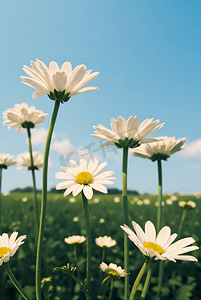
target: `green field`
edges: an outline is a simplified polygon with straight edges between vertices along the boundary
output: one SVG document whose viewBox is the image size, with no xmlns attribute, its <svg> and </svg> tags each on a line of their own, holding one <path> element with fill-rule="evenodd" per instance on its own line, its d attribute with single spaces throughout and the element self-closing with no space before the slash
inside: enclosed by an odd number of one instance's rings
<svg viewBox="0 0 201 300">
<path fill-rule="evenodd" d="M 55 267 L 60 267 L 69 263 L 74 266 L 74 250 L 73 245 L 69 245 L 64 242 L 64 238 L 74 235 L 85 235 L 85 226 L 81 195 L 77 196 L 76 199 L 71 196 L 64 198 L 62 194 L 48 194 L 43 263 L 42 277 L 52 277 L 49 300 L 80 299 L 86 299 L 70 277 L 60 272 L 52 272 Z M 20 235 L 27 235 L 25 242 L 18 250 L 10 261 L 11 268 L 16 277 L 34 300 L 35 298 L 34 290 L 35 280 L 35 241 L 33 207 L 33 194 L 11 193 L 6 196 L 2 195 L 2 231 L 10 234 L 14 231 L 18 231 Z M 110 236 L 117 241 L 117 245 L 106 250 L 106 256 L 104 262 L 108 264 L 112 262 L 123 267 L 123 231 L 120 227 L 123 223 L 123 208 L 121 196 L 107 195 L 96 195 L 89 201 L 89 205 L 92 233 L 92 272 L 93 276 L 92 287 L 93 299 L 99 299 L 98 295 L 102 294 L 100 280 L 104 278 L 104 274 L 98 267 L 102 260 L 102 249 L 95 244 L 95 238 L 104 235 Z M 177 261 L 177 263 L 166 262 L 164 272 L 164 282 L 162 292 L 162 300 L 176 299 L 178 300 L 201 299 L 201 263 Z M 173 232 L 177 232 L 183 211 L 177 202 L 190 200 L 196 202 L 196 208 L 190 209 L 187 213 L 180 238 L 190 236 L 196 240 L 196 244 L 200 247 L 201 241 L 200 219 L 201 203 L 201 196 L 186 196 L 176 195 L 176 199 L 171 204 L 167 204 L 166 200 L 171 198 L 171 195 L 163 195 L 164 204 L 163 209 L 162 226 L 168 225 Z M 128 196 L 129 204 L 129 219 L 136 221 L 143 228 L 146 221 L 151 220 L 156 226 L 156 217 L 157 209 L 155 204 L 158 196 L 150 195 L 144 196 Z M 132 285 L 144 261 L 140 251 L 131 241 L 130 244 L 130 281 Z M 9 300 L 22 299 L 9 280 L 3 267 L 1 267 L 1 299 Z M 85 278 L 85 243 L 77 246 L 79 276 L 83 279 Z M 114 285 L 113 299 L 123 299 L 123 289 L 124 279 L 116 279 Z M 155 299 L 157 285 L 158 263 L 155 268 L 147 299 Z M 200 249 L 190 254 L 197 257 L 200 262 L 201 256 Z M 119 197 L 120 201 L 115 202 L 114 197 Z M 139 284 L 139 295 L 143 285 Z M 150 204 L 144 204 L 149 201 L 142 201 L 149 198 Z M 38 194 L 39 203 L 42 194 Z"/>
</svg>

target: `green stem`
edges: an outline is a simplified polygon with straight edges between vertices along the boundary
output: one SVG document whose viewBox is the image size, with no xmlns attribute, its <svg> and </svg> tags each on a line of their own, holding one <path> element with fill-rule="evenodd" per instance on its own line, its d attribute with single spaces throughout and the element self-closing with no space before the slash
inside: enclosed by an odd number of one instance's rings
<svg viewBox="0 0 201 300">
<path fill-rule="evenodd" d="M 108 277 L 103 287 L 103 293 L 101 299 L 104 300 L 107 289 L 110 279 Z"/>
<path fill-rule="evenodd" d="M 106 250 L 104 246 L 103 248 L 102 253 L 102 262 L 104 262 L 105 258 L 105 254 Z"/>
<path fill-rule="evenodd" d="M 158 174 L 158 205 L 157 222 L 157 232 L 159 232 L 161 228 L 162 212 L 162 162 L 161 160 L 157 160 Z M 163 272 L 163 266 L 162 262 L 160 262 L 158 278 L 158 285 L 157 292 L 157 296 L 160 300 L 161 288 L 162 290 Z"/>
<path fill-rule="evenodd" d="M 77 246 L 78 245 L 74 244 L 74 255 L 76 270 L 78 279 L 80 280 L 80 272 L 78 266 L 77 251 Z"/>
<path fill-rule="evenodd" d="M 44 296 L 44 300 L 48 300 L 49 298 L 48 294 L 43 294 Z"/>
<path fill-rule="evenodd" d="M 147 266 L 147 262 L 144 262 L 144 263 L 139 273 L 138 274 L 138 275 L 133 285 L 130 296 L 129 300 L 133 300 L 137 290 L 137 288 L 143 275 L 145 271 Z"/>
<path fill-rule="evenodd" d="M 3 265 L 11 281 L 16 288 L 22 296 L 24 299 L 29 300 L 30 300 L 30 297 L 26 294 L 24 290 L 21 286 L 20 284 L 15 277 L 10 268 L 9 262 L 8 262 L 4 264 Z"/>
<path fill-rule="evenodd" d="M 88 200 L 85 196 L 82 190 L 82 195 L 84 210 L 85 218 L 86 230 L 86 234 L 87 252 L 87 256 L 86 273 L 86 289 L 89 295 L 90 295 L 90 291 L 91 275 L 91 230 L 90 226 L 89 213 Z"/>
<path fill-rule="evenodd" d="M 56 100 L 55 103 L 54 108 L 49 127 L 47 136 L 45 149 L 44 153 L 43 170 L 43 178 L 42 193 L 41 210 L 40 223 L 38 241 L 37 253 L 36 264 L 36 298 L 37 300 L 41 300 L 41 270 L 42 250 L 44 233 L 45 223 L 46 210 L 47 194 L 47 183 L 48 163 L 48 159 L 51 141 L 53 131 L 60 104 L 60 100 Z"/>
<path fill-rule="evenodd" d="M 124 147 L 123 150 L 123 154 L 122 173 L 122 189 L 123 203 L 124 219 L 124 223 L 129 226 L 128 209 L 127 189 L 127 174 L 128 154 L 128 147 Z M 128 300 L 129 296 L 129 243 L 128 236 L 124 231 L 124 268 L 126 273 L 127 273 L 125 277 L 125 287 L 124 300 Z"/>
<path fill-rule="evenodd" d="M 29 150 L 30 154 L 31 168 L 33 184 L 34 194 L 34 210 L 35 224 L 35 228 L 36 242 L 37 244 L 38 239 L 39 221 L 38 205 L 37 200 L 37 192 L 36 185 L 35 174 L 33 158 L 32 148 L 31 139 L 31 132 L 29 126 L 27 129 L 28 136 Z"/>
<path fill-rule="evenodd" d="M 75 265 L 77 268 L 77 247 L 75 243 L 74 245 L 74 253 Z"/>
<path fill-rule="evenodd" d="M 157 295 L 156 300 L 160 300 L 161 296 L 162 284 L 163 278 L 164 262 L 162 261 L 160 261 L 159 267 L 159 271 L 158 282 Z"/>
<path fill-rule="evenodd" d="M 181 235 L 182 231 L 183 223 L 185 219 L 187 211 L 187 209 L 183 209 L 183 213 L 180 221 L 178 232 L 178 237 Z"/>
<path fill-rule="evenodd" d="M 73 280 L 76 280 L 74 281 L 80 285 L 80 288 L 83 293 L 84 293 L 87 300 L 91 300 L 90 296 L 83 285 L 75 275 L 75 274 L 71 272 L 70 276 L 71 276 Z"/>
<path fill-rule="evenodd" d="M 111 280 L 111 285 L 110 292 L 108 300 L 111 300 L 112 299 L 113 287 L 114 284 L 113 277 L 109 280 Z"/>
<path fill-rule="evenodd" d="M 144 300 L 146 297 L 147 291 L 148 291 L 151 278 L 153 270 L 153 269 L 155 265 L 154 263 L 150 263 L 148 267 L 149 267 L 148 270 L 147 275 L 143 289 L 140 299 L 140 300 Z"/>
<path fill-rule="evenodd" d="M 2 225 L 2 215 L 1 210 L 2 212 L 2 208 L 1 205 L 2 207 L 1 198 L 1 193 L 2 179 L 2 169 L 0 166 L 0 234 L 1 236 L 2 227 L 1 229 Z"/>
<path fill-rule="evenodd" d="M 161 160 L 157 160 L 158 172 L 158 205 L 157 222 L 157 232 L 159 232 L 161 228 L 162 209 L 162 165 Z"/>
</svg>

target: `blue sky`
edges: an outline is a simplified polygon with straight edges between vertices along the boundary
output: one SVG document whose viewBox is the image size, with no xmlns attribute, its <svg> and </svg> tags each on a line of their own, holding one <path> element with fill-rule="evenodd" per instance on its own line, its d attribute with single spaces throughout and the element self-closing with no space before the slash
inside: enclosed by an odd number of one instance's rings
<svg viewBox="0 0 201 300">
<path fill-rule="evenodd" d="M 29 106 L 33 105 L 49 114 L 45 122 L 32 131 L 33 141 L 33 150 L 44 151 L 44 134 L 48 127 L 54 103 L 45 95 L 33 101 L 32 96 L 34 90 L 21 82 L 20 76 L 25 75 L 22 69 L 23 65 L 30 66 L 30 61 L 40 59 L 47 65 L 54 60 L 61 66 L 65 61 L 70 61 L 74 67 L 82 63 L 95 72 L 99 70 L 100 74 L 90 85 L 99 86 L 99 91 L 75 96 L 61 106 L 55 129 L 51 152 L 52 166 L 49 170 L 48 188 L 55 186 L 60 181 L 54 178 L 54 174 L 60 170 L 60 155 L 65 159 L 70 152 L 75 160 L 83 158 L 89 159 L 86 150 L 80 150 L 93 143 L 91 150 L 94 156 L 98 156 L 101 162 L 108 160 L 107 170 L 114 170 L 118 179 L 114 186 L 121 189 L 121 161 L 122 151 L 113 152 L 98 150 L 99 141 L 92 137 L 93 126 L 100 124 L 110 128 L 110 119 L 121 115 L 127 120 L 130 115 L 138 116 L 141 122 L 147 118 L 159 119 L 166 124 L 163 128 L 151 135 L 155 137 L 163 135 L 187 138 L 186 149 L 173 155 L 167 162 L 163 162 L 163 193 L 182 192 L 186 193 L 201 192 L 201 120 L 200 116 L 201 106 L 201 4 L 200 0 L 144 1 L 105 1 L 63 1 L 19 1 L 1 1 L 0 35 L 1 39 L 1 70 L 0 74 L 1 90 L 0 108 L 2 112 L 18 103 L 26 102 Z M 128 179 L 128 188 L 135 189 L 141 193 L 157 193 L 157 164 L 148 160 L 129 156 Z M 15 130 L 9 131 L 3 123 L 0 127 L 0 153 L 9 153 L 13 155 L 28 151 L 26 132 L 17 134 Z M 27 170 L 17 170 L 14 166 L 3 171 L 2 192 L 18 187 L 23 187 L 32 184 L 31 177 Z M 40 169 L 37 173 L 37 187 L 41 188 L 42 173 Z"/>
</svg>

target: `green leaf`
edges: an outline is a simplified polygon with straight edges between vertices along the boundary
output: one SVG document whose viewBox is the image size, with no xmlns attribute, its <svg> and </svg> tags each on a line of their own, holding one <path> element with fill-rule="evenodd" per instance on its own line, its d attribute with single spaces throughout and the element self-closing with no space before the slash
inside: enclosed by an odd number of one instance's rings
<svg viewBox="0 0 201 300">
<path fill-rule="evenodd" d="M 70 275 L 74 273 L 76 269 L 76 267 L 71 267 L 71 269 L 69 264 L 68 262 L 67 266 L 60 267 L 56 267 L 53 269 L 53 273 L 55 271 L 60 271 L 64 273 L 65 274 L 66 274 Z"/>
<path fill-rule="evenodd" d="M 190 300 L 190 298 L 192 295 L 192 293 L 191 292 L 194 287 L 193 285 L 185 285 L 181 286 L 176 292 L 175 295 L 174 299 L 175 297 L 175 300 Z"/>
</svg>

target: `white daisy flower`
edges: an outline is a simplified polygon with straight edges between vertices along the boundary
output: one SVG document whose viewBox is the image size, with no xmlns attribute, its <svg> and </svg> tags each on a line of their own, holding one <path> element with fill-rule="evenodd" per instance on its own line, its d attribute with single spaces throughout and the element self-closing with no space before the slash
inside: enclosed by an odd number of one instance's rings
<svg viewBox="0 0 201 300">
<path fill-rule="evenodd" d="M 162 136 L 157 138 L 159 140 L 152 143 L 142 145 L 136 149 L 134 149 L 130 151 L 133 155 L 138 157 L 147 158 L 153 161 L 160 160 L 166 160 L 173 154 L 178 151 L 182 150 L 185 146 L 184 144 L 186 140 L 186 138 L 181 138 L 177 140 L 173 137 Z"/>
<path fill-rule="evenodd" d="M 116 241 L 114 240 L 112 240 L 112 238 L 107 236 L 101 237 L 101 236 L 95 239 L 96 244 L 100 247 L 105 247 L 109 248 L 116 245 Z"/>
<path fill-rule="evenodd" d="M 25 153 L 18 154 L 17 157 L 17 169 L 21 170 L 22 169 L 25 167 L 26 168 L 28 168 L 28 171 L 31 167 L 31 163 L 30 154 L 29 152 L 23 152 Z M 43 167 L 43 156 L 41 152 L 39 151 L 33 151 L 32 154 L 33 158 L 33 162 L 34 168 L 38 170 L 38 169 Z"/>
<path fill-rule="evenodd" d="M 1 154 L 0 155 L 0 168 L 8 169 L 6 168 L 9 166 L 16 165 L 17 162 L 14 160 L 13 159 L 13 155 L 3 153 Z"/>
<path fill-rule="evenodd" d="M 99 203 L 99 201 L 100 201 L 98 197 L 94 198 L 93 202 L 95 203 Z"/>
<path fill-rule="evenodd" d="M 143 202 L 145 205 L 149 205 L 150 204 L 150 200 L 147 198 L 143 200 Z"/>
<path fill-rule="evenodd" d="M 167 199 L 166 202 L 169 206 L 170 205 L 174 202 L 170 199 Z"/>
<path fill-rule="evenodd" d="M 99 267 L 100 267 L 103 272 L 104 272 L 109 276 L 125 277 L 126 273 L 124 269 L 121 268 L 121 266 L 116 267 L 118 266 L 115 264 L 111 263 L 110 262 L 109 267 L 106 263 L 102 262 Z"/>
<path fill-rule="evenodd" d="M 187 201 L 189 202 L 183 201 L 181 201 L 178 203 L 180 207 L 187 209 L 195 208 L 196 207 L 196 203 L 192 201 Z"/>
<path fill-rule="evenodd" d="M 75 216 L 73 219 L 73 222 L 78 222 L 79 221 L 79 217 Z"/>
<path fill-rule="evenodd" d="M 114 197 L 114 201 L 115 203 L 119 203 L 120 202 L 120 198 L 118 197 Z"/>
<path fill-rule="evenodd" d="M 151 221 L 147 221 L 145 225 L 145 233 L 142 229 L 136 222 L 132 221 L 133 228 L 135 229 L 136 234 L 126 225 L 120 227 L 128 234 L 129 239 L 134 242 L 135 245 L 139 248 L 143 255 L 150 258 L 154 258 L 154 260 L 168 260 L 176 262 L 176 258 L 178 260 L 197 261 L 197 258 L 189 255 L 180 255 L 193 250 L 200 249 L 196 246 L 187 247 L 196 241 L 191 237 L 184 238 L 172 244 L 172 242 L 176 239 L 177 235 L 176 233 L 171 235 L 171 229 L 167 226 L 163 227 L 159 232 L 156 237 L 156 231 L 154 226 Z"/>
<path fill-rule="evenodd" d="M 153 138 L 144 138 L 148 135 L 163 127 L 164 123 L 160 125 L 156 126 L 159 120 L 153 122 L 153 118 L 144 120 L 140 125 L 139 118 L 136 116 L 130 116 L 127 121 L 120 115 L 117 120 L 114 118 L 111 119 L 111 124 L 112 130 L 108 129 L 100 124 L 97 126 L 93 126 L 96 130 L 92 136 L 99 139 L 108 140 L 109 142 L 102 143 L 99 147 L 102 147 L 111 145 L 115 145 L 119 148 L 122 148 L 126 146 L 130 148 L 140 147 L 139 146 L 144 143 L 150 143 L 159 139 Z"/>
<path fill-rule="evenodd" d="M 42 110 L 38 110 L 33 106 L 29 107 L 26 103 L 22 103 L 20 104 L 16 104 L 13 106 L 15 107 L 3 112 L 3 119 L 6 120 L 2 123 L 5 125 L 9 125 L 7 130 L 11 130 L 15 128 L 16 128 L 17 133 L 18 132 L 24 131 L 26 127 L 33 128 L 37 126 L 41 123 L 44 122 L 48 115 L 48 114 L 43 112 Z"/>
<path fill-rule="evenodd" d="M 74 197 L 78 195 L 82 190 L 87 199 L 91 199 L 93 195 L 93 189 L 101 192 L 106 194 L 108 189 L 102 184 L 115 184 L 110 180 L 115 180 L 116 178 L 110 176 L 115 173 L 112 171 L 107 171 L 99 174 L 102 169 L 107 165 L 107 161 L 103 163 L 98 166 L 98 159 L 95 158 L 90 161 L 88 167 L 85 159 L 81 159 L 78 165 L 75 161 L 71 160 L 69 162 L 69 167 L 61 167 L 65 172 L 57 172 L 54 177 L 58 179 L 63 179 L 66 181 L 57 184 L 56 189 L 58 190 L 62 189 L 66 189 L 64 196 L 65 197 L 71 193 Z"/>
<path fill-rule="evenodd" d="M 77 200 L 73 197 L 72 196 L 69 200 L 70 203 L 75 203 L 76 201 Z"/>
<path fill-rule="evenodd" d="M 22 203 L 23 201 L 24 203 L 28 201 L 28 198 L 27 197 L 23 197 L 22 199 Z"/>
<path fill-rule="evenodd" d="M 3 233 L 0 237 L 0 266 L 4 263 L 8 262 L 10 259 L 16 252 L 20 245 L 21 245 L 25 242 L 23 241 L 26 237 L 26 235 L 22 236 L 21 236 L 16 240 L 18 233 L 19 232 L 13 232 L 9 238 L 7 233 Z"/>
<path fill-rule="evenodd" d="M 79 65 L 72 70 L 72 66 L 70 62 L 65 62 L 60 69 L 57 63 L 53 61 L 50 61 L 49 68 L 41 61 L 37 59 L 36 62 L 31 61 L 31 68 L 26 66 L 22 69 L 31 77 L 21 76 L 22 82 L 31 87 L 37 89 L 33 94 L 33 100 L 41 96 L 46 94 L 53 100 L 68 101 L 70 97 L 78 94 L 93 91 L 97 91 L 99 87 L 83 87 L 87 84 L 96 78 L 99 74 L 99 71 L 91 74 L 91 70 L 86 71 L 86 66 L 83 64 Z"/>
<path fill-rule="evenodd" d="M 64 239 L 65 242 L 69 244 L 83 243 L 86 239 L 84 236 L 74 235 L 75 236 L 71 236 L 69 237 Z"/>
</svg>

